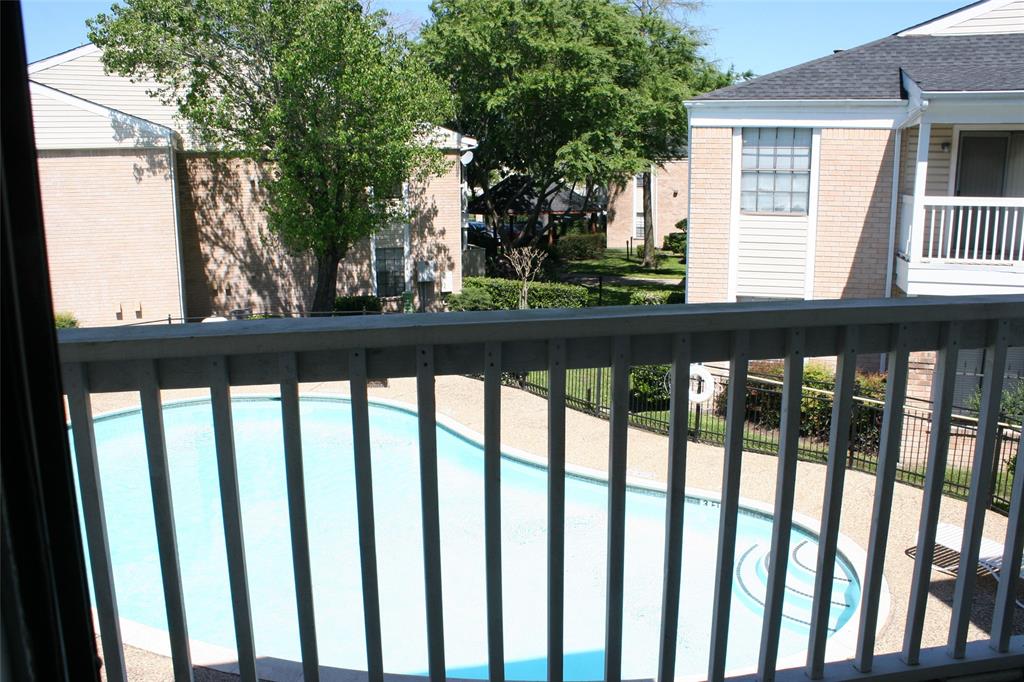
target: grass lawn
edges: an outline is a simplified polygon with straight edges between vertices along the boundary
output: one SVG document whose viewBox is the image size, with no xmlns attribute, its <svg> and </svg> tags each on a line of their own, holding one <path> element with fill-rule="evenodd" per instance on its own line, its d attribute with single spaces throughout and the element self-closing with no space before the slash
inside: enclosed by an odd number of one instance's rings
<svg viewBox="0 0 1024 682">
<path fill-rule="evenodd" d="M 649 270 L 642 267 L 642 251 L 639 258 L 635 252 L 631 258 L 627 258 L 625 249 L 607 249 L 603 258 L 599 259 L 566 262 L 562 267 L 563 275 L 615 276 L 648 279 L 682 279 L 685 275 L 686 267 L 679 256 L 667 251 L 657 250 L 658 268 Z"/>
<path fill-rule="evenodd" d="M 631 293 L 639 290 L 652 291 L 683 291 L 683 285 L 669 286 L 658 282 L 642 283 L 631 283 L 627 284 L 603 282 L 600 286 L 594 285 L 588 285 L 589 295 L 588 305 L 592 307 L 598 306 L 629 305 Z"/>
</svg>

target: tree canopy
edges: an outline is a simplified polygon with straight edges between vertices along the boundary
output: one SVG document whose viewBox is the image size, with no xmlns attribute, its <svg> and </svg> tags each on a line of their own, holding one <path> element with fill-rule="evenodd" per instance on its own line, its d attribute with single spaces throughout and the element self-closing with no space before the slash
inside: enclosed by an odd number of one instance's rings
<svg viewBox="0 0 1024 682">
<path fill-rule="evenodd" d="M 191 135 L 205 146 L 266 162 L 269 172 L 268 226 L 289 249 L 313 253 L 318 264 L 312 310 L 329 310 L 335 297 L 338 265 L 352 244 L 403 217 L 403 205 L 394 199 L 394 189 L 410 178 L 421 177 L 439 169 L 440 153 L 432 139 L 433 125 L 452 115 L 450 95 L 404 36 L 388 28 L 384 12 L 366 12 L 355 0 L 290 0 L 284 3 L 261 0 L 127 0 L 89 21 L 90 39 L 103 49 L 104 66 L 110 71 L 137 79 L 152 79 L 161 85 L 154 94 L 177 109 Z"/>
<path fill-rule="evenodd" d="M 657 12 L 635 12 L 632 4 L 600 0 L 433 0 L 430 20 L 421 33 L 421 48 L 437 76 L 448 81 L 456 100 L 455 125 L 478 139 L 479 145 L 468 181 L 485 190 L 496 177 L 517 171 L 534 180 L 532 191 L 542 196 L 552 184 L 606 184 L 649 168 L 651 164 L 679 154 L 686 142 L 686 114 L 683 101 L 694 94 L 726 84 L 730 78 L 697 54 L 701 42 L 695 34 Z"/>
</svg>

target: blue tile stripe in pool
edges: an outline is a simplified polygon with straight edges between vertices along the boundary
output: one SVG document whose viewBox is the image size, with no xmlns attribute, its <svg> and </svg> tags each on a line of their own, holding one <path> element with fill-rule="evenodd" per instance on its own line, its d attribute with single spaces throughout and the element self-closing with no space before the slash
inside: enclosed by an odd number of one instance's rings
<svg viewBox="0 0 1024 682">
<path fill-rule="evenodd" d="M 366 668 L 355 505 L 350 404 L 345 398 L 304 397 L 300 402 L 318 644 L 322 665 L 353 669 Z M 427 668 L 420 520 L 416 413 L 393 405 L 371 404 L 370 415 L 385 669 L 393 673 L 423 673 Z M 291 561 L 279 400 L 238 396 L 233 407 L 246 555 L 258 656 L 298 660 L 300 653 Z M 165 405 L 165 426 L 189 633 L 193 639 L 229 648 L 234 645 L 210 406 L 205 399 Z M 450 676 L 484 679 L 487 673 L 482 456 L 481 444 L 439 424 L 438 451 L 446 657 Z M 165 630 L 166 625 L 140 412 L 129 410 L 96 419 L 96 435 L 116 589 L 122 618 Z M 546 468 L 507 456 L 502 461 L 502 522 L 506 671 L 508 679 L 540 680 L 546 677 Z M 566 483 L 565 679 L 600 679 L 603 675 L 607 487 L 599 480 L 571 474 Z M 658 656 L 665 501 L 662 493 L 632 486 L 627 494 L 623 677 L 652 678 Z M 719 510 L 716 500 L 687 496 L 677 676 L 704 673 L 708 654 L 714 572 Z M 736 579 L 730 623 L 731 642 L 760 641 L 771 516 L 743 508 L 739 518 Z M 793 527 L 779 659 L 805 651 L 816 544 L 813 532 Z M 846 557 L 838 556 L 829 626 L 832 631 L 847 625 L 860 599 L 860 582 Z M 756 647 L 733 645 L 729 650 L 728 666 L 738 668 L 756 664 Z"/>
</svg>

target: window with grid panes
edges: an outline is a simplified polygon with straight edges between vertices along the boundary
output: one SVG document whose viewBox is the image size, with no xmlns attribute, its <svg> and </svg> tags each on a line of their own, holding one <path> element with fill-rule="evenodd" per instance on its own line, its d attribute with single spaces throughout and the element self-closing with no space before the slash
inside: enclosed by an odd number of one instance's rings
<svg viewBox="0 0 1024 682">
<path fill-rule="evenodd" d="M 808 128 L 742 128 L 741 198 L 740 209 L 745 213 L 791 214 L 807 215 L 808 207 L 812 131 Z"/>
<path fill-rule="evenodd" d="M 404 234 L 404 225 L 394 225 L 383 229 L 374 236 L 375 246 L 375 265 L 377 285 L 377 295 L 381 297 L 400 296 L 406 289 Z"/>
</svg>

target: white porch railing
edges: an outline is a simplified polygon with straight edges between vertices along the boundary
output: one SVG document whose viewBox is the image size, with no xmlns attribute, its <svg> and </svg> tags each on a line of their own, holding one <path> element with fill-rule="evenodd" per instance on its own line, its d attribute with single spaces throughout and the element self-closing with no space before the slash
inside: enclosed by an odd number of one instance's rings
<svg viewBox="0 0 1024 682">
<path fill-rule="evenodd" d="M 68 399 L 107 679 L 120 682 L 126 678 L 90 404 L 90 394 L 132 390 L 140 394 L 175 679 L 191 680 L 191 662 L 161 412 L 161 389 L 206 388 L 210 390 L 239 669 L 243 680 L 255 682 L 257 669 L 242 533 L 230 398 L 231 386 L 280 384 L 296 599 L 305 680 L 319 680 L 303 480 L 298 383 L 348 379 L 351 391 L 360 557 L 369 681 L 383 680 L 367 393 L 368 379 L 415 376 L 417 389 L 429 678 L 445 679 L 438 499 L 459 491 L 437 490 L 435 376 L 474 373 L 485 376 L 483 409 L 485 426 L 484 501 L 489 678 L 503 682 L 500 442 L 501 372 L 549 370 L 548 680 L 562 680 L 565 575 L 565 369 L 611 366 L 605 679 L 619 682 L 622 641 L 629 366 L 636 364 L 672 363 L 664 584 L 659 660 L 650 662 L 660 681 L 673 679 L 680 609 L 683 527 L 688 401 L 678 388 L 688 386 L 690 362 L 728 361 L 731 371 L 708 678 L 724 680 L 727 647 L 753 644 L 728 640 L 736 549 L 747 361 L 784 357 L 783 406 L 773 530 L 758 670 L 758 679 L 922 679 L 1024 666 L 1019 640 L 1011 647 L 1015 589 L 1012 579 L 1000 579 L 989 643 L 967 643 L 983 524 L 993 473 L 994 439 L 1007 347 L 1024 344 L 1024 295 L 963 298 L 796 302 L 243 321 L 204 325 L 66 330 L 60 333 L 61 360 Z M 857 355 L 888 353 L 888 377 L 855 661 L 824 662 Z M 776 672 L 795 488 L 803 359 L 810 356 L 837 356 L 837 374 L 806 667 Z M 902 654 L 875 655 L 875 641 L 907 383 L 910 351 L 938 350 L 933 394 L 935 409 L 917 551 Z M 986 347 L 982 398 L 962 551 L 946 649 L 921 649 L 921 638 L 948 445 L 958 349 Z M 1019 467 L 1014 481 L 1005 546 L 1004 575 L 1017 576 L 1024 547 L 1024 474 Z"/>
<path fill-rule="evenodd" d="M 902 196 L 899 238 L 900 252 L 910 260 L 926 262 L 1002 265 L 1024 264 L 1024 198 L 960 197 L 924 196 L 920 231 L 920 250 L 914 247 L 917 226 L 912 224 L 915 215 L 912 196 Z"/>
</svg>

